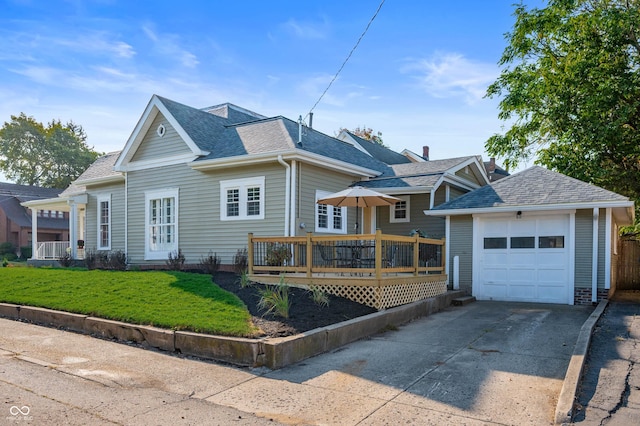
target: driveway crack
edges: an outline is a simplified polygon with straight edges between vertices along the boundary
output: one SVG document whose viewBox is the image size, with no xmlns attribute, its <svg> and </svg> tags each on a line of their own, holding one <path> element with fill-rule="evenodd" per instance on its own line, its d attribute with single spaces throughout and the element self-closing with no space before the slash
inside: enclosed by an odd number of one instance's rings
<svg viewBox="0 0 640 426">
<path fill-rule="evenodd" d="M 624 388 L 621 394 L 618 402 L 614 408 L 609 411 L 607 417 L 603 418 L 600 423 L 601 426 L 606 424 L 618 410 L 623 407 L 626 407 L 628 403 L 628 399 L 631 391 L 631 387 L 629 383 L 630 377 L 635 365 L 635 361 L 630 361 L 625 379 Z"/>
</svg>

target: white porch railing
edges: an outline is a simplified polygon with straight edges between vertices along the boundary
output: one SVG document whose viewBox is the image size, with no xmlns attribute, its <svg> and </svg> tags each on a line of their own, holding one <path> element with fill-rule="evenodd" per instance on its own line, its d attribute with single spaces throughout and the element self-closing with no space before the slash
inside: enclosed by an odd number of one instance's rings
<svg viewBox="0 0 640 426">
<path fill-rule="evenodd" d="M 52 241 L 50 242 L 45 242 L 39 243 L 35 259 L 44 260 L 55 260 L 61 258 L 69 252 L 67 251 L 70 247 L 69 241 Z"/>
</svg>

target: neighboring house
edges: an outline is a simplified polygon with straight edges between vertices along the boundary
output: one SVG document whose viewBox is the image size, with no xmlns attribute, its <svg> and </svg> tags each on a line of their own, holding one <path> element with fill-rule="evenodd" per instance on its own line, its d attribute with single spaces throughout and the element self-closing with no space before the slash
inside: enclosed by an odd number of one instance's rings
<svg viewBox="0 0 640 426">
<path fill-rule="evenodd" d="M 0 183 L 0 243 L 9 242 L 17 249 L 31 245 L 32 235 L 32 213 L 27 208 L 23 207 L 21 203 L 34 200 L 49 199 L 57 196 L 63 191 L 59 189 L 46 188 L 8 183 Z M 69 220 L 68 215 L 63 211 L 53 208 L 42 210 L 36 210 L 35 212 L 39 219 L 39 225 L 37 235 L 39 241 L 60 241 L 68 239 L 68 232 Z"/>
<path fill-rule="evenodd" d="M 268 118 L 231 104 L 197 109 L 154 95 L 121 152 L 102 156 L 59 197 L 38 204 L 65 202 L 70 212 L 71 240 L 83 239 L 87 250 L 124 251 L 132 265 L 163 265 L 171 252 L 181 249 L 188 263 L 194 264 L 210 252 L 217 253 L 225 264 L 231 264 L 237 250 L 246 248 L 249 233 L 259 236 L 286 236 L 303 235 L 307 232 L 338 234 L 354 233 L 356 210 L 315 204 L 317 199 L 357 184 L 397 195 L 404 201 L 393 207 L 360 209 L 363 232 L 373 232 L 379 227 L 383 232 L 407 235 L 417 227 L 434 237 L 443 238 L 445 231 L 444 220 L 425 217 L 422 211 L 489 183 L 482 161 L 475 156 L 446 160 L 428 161 L 408 151 L 401 154 L 359 138 L 342 141 L 280 116 Z M 73 256 L 80 257 L 77 248 L 71 244 Z"/>
<path fill-rule="evenodd" d="M 493 300 L 571 304 L 595 302 L 606 297 L 616 284 L 612 269 L 617 253 L 618 226 L 634 223 L 634 203 L 626 197 L 540 167 L 535 166 L 423 212 L 430 217 L 444 217 L 446 221 L 447 248 L 450 277 L 460 277 L 455 286 L 465 290 L 482 300 Z"/>
</svg>

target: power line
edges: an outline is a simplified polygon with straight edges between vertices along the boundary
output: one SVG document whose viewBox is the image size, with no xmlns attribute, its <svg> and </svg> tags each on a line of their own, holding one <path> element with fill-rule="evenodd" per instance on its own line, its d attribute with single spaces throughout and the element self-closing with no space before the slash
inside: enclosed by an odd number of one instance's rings
<svg viewBox="0 0 640 426">
<path fill-rule="evenodd" d="M 345 66 L 367 32 L 369 28 L 377 16 L 383 5 L 386 0 L 382 0 L 373 16 L 371 18 L 363 32 L 338 70 L 324 91 L 305 117 L 305 121 L 313 111 L 328 91 L 338 76 Z"/>
</svg>

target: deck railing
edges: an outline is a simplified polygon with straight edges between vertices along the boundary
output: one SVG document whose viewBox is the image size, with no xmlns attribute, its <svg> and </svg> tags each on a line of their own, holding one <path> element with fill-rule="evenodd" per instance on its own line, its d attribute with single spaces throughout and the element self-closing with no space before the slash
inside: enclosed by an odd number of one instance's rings
<svg viewBox="0 0 640 426">
<path fill-rule="evenodd" d="M 380 279 L 383 274 L 395 273 L 430 274 L 445 274 L 445 251 L 444 239 L 440 240 L 423 238 L 418 235 L 412 237 L 386 234 L 378 230 L 375 234 L 366 234 L 319 236 L 311 233 L 300 237 L 257 237 L 250 233 L 248 239 L 248 266 L 250 275 L 264 273 L 305 273 L 309 278 L 315 273 L 348 273 L 362 276 L 366 274 Z"/>
</svg>

